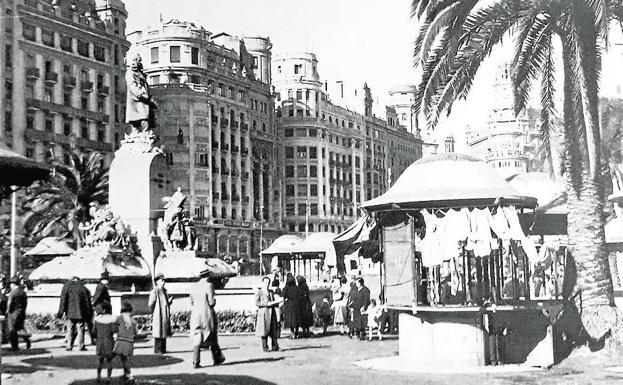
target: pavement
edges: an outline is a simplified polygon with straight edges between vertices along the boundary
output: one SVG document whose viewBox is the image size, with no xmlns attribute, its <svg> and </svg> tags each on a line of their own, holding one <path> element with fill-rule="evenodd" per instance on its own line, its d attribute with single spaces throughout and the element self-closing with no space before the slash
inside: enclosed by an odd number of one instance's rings
<svg viewBox="0 0 623 385">
<path fill-rule="evenodd" d="M 549 370 L 523 371 L 522 367 L 511 367 L 465 373 L 420 373 L 408 370 L 410 363 L 396 358 L 398 347 L 397 337 L 388 336 L 382 341 L 361 341 L 334 334 L 329 336 L 292 340 L 284 337 L 280 341 L 281 351 L 266 353 L 261 350 L 259 338 L 251 335 L 220 335 L 219 341 L 227 360 L 223 365 L 213 367 L 209 352 L 202 353 L 202 369 L 193 369 L 191 364 L 192 348 L 188 336 L 176 336 L 168 340 L 169 353 L 163 356 L 153 354 L 152 342 L 148 340 L 137 342 L 133 362 L 133 373 L 137 384 L 176 385 L 199 384 L 215 385 L 220 384 L 234 385 L 241 384 L 273 385 L 358 384 L 431 384 L 435 385 L 460 383 L 469 385 L 554 384 L 602 384 L 623 383 L 623 373 L 615 370 L 623 366 L 623 355 L 607 353 L 586 353 L 573 357 Z M 2 384 L 46 384 L 94 385 L 97 361 L 92 345 L 87 352 L 65 351 L 62 339 L 36 341 L 30 351 L 10 352 L 2 349 Z M 120 376 L 122 371 L 116 359 L 112 384 L 121 384 Z"/>
</svg>

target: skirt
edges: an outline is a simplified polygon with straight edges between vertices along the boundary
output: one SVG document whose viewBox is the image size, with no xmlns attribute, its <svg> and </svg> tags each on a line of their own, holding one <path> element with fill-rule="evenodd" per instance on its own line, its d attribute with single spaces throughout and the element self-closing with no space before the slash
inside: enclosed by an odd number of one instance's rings
<svg viewBox="0 0 623 385">
<path fill-rule="evenodd" d="M 115 343 L 113 352 L 117 355 L 128 357 L 132 357 L 134 348 L 134 343 L 129 341 L 123 340 L 117 340 Z"/>
<path fill-rule="evenodd" d="M 344 304 L 339 302 L 335 302 L 334 305 L 334 321 L 335 325 L 346 324 L 347 315 L 347 309 L 344 305 Z"/>
</svg>

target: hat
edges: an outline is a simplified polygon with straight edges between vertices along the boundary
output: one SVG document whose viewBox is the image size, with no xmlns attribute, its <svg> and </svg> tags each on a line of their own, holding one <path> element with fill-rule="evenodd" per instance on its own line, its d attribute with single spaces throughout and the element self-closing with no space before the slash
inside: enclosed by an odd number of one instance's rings
<svg viewBox="0 0 623 385">
<path fill-rule="evenodd" d="M 212 275 L 212 270 L 209 268 L 203 269 L 205 270 L 200 271 L 199 276 L 202 277 L 208 277 Z"/>
<path fill-rule="evenodd" d="M 12 277 L 9 282 L 12 284 L 16 284 L 19 285 L 20 283 L 20 279 L 17 277 Z"/>
<path fill-rule="evenodd" d="M 161 280 L 165 280 L 165 278 L 164 274 L 160 273 L 156 275 L 154 279 L 156 281 Z"/>
<path fill-rule="evenodd" d="M 107 270 L 104 270 L 101 274 L 101 280 L 108 280 L 109 278 L 109 274 Z"/>
</svg>

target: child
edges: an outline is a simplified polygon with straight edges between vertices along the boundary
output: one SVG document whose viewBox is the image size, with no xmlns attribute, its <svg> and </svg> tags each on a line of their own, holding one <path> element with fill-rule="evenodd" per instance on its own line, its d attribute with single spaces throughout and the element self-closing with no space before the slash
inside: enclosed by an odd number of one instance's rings
<svg viewBox="0 0 623 385">
<path fill-rule="evenodd" d="M 332 313 L 331 308 L 329 304 L 329 298 L 325 296 L 322 301 L 317 311 L 318 317 L 323 328 L 323 335 L 326 335 L 328 326 L 332 321 Z"/>
<path fill-rule="evenodd" d="M 124 302 L 121 307 L 121 313 L 117 318 L 118 329 L 116 341 L 114 347 L 114 353 L 120 357 L 124 372 L 123 379 L 127 381 L 132 381 L 130 366 L 130 358 L 133 354 L 134 344 L 134 340 L 137 333 L 137 325 L 131 315 L 133 309 L 130 303 Z"/>
<path fill-rule="evenodd" d="M 92 335 L 96 340 L 96 353 L 99 359 L 97 370 L 97 381 L 101 382 L 101 372 L 105 360 L 107 363 L 107 382 L 109 382 L 112 372 L 112 360 L 114 357 L 113 349 L 114 345 L 114 334 L 117 330 L 117 320 L 112 314 L 112 308 L 110 302 L 104 301 L 101 305 L 102 314 L 97 315 L 94 320 L 92 331 Z"/>
<path fill-rule="evenodd" d="M 365 312 L 362 312 L 362 314 L 367 314 L 368 319 L 367 326 L 368 324 L 369 340 L 370 342 L 372 339 L 373 329 L 377 327 L 377 332 L 379 340 L 382 340 L 382 332 L 380 327 L 378 321 L 382 314 L 383 310 L 382 306 L 378 306 L 376 300 L 372 299 L 368 307 Z"/>
</svg>

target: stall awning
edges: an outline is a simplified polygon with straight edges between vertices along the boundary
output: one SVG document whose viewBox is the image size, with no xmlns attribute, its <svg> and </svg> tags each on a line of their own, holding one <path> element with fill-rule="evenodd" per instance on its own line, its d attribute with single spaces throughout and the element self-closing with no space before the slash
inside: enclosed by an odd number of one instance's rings
<svg viewBox="0 0 623 385">
<path fill-rule="evenodd" d="M 324 255 L 325 264 L 329 266 L 336 266 L 336 252 L 333 244 L 333 240 L 336 236 L 336 234 L 327 232 L 310 233 L 297 248 L 296 253 L 301 254 L 320 254 Z"/>
<path fill-rule="evenodd" d="M 458 207 L 502 204 L 513 205 L 517 207 L 536 207 L 536 199 L 532 197 L 523 195 L 506 182 L 502 176 L 492 167 L 480 159 L 467 155 L 455 153 L 434 155 L 420 159 L 408 167 L 389 190 L 381 196 L 365 202 L 361 205 L 369 211 L 406 208 Z"/>
<path fill-rule="evenodd" d="M 3 175 L 0 179 L 0 185 L 5 186 L 25 186 L 30 185 L 33 181 L 41 179 L 47 179 L 50 174 L 50 169 L 44 165 L 34 161 L 8 149 L 0 144 L 0 175 Z"/>
<path fill-rule="evenodd" d="M 367 216 L 364 216 L 356 221 L 348 228 L 334 239 L 333 243 L 336 253 L 338 265 L 344 262 L 344 256 L 360 251 L 360 254 L 364 257 L 371 257 L 373 256 L 368 254 L 377 254 L 378 250 L 378 243 L 376 242 L 372 245 L 367 244 L 371 241 L 371 232 L 376 228 L 376 222 Z M 366 252 L 362 253 L 362 247 L 363 245 Z"/>
</svg>

